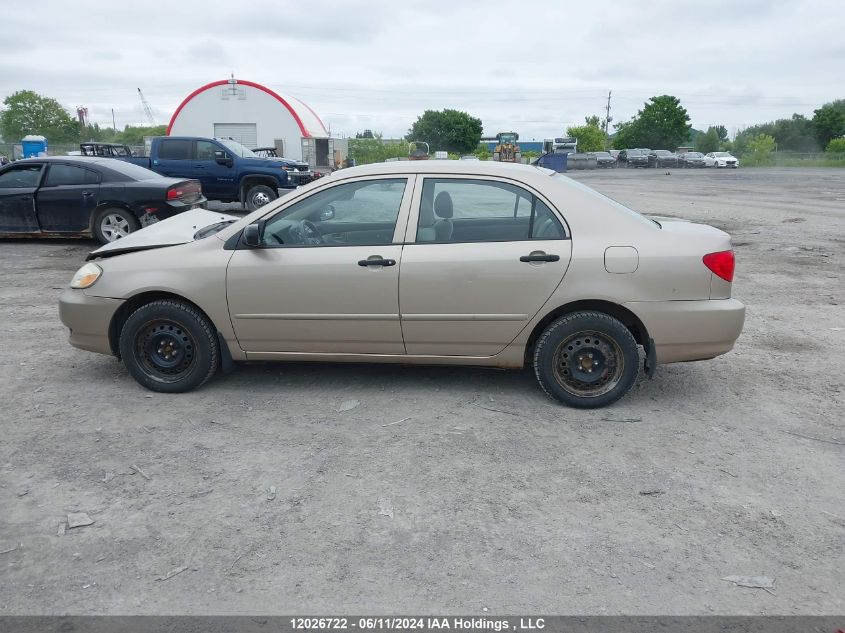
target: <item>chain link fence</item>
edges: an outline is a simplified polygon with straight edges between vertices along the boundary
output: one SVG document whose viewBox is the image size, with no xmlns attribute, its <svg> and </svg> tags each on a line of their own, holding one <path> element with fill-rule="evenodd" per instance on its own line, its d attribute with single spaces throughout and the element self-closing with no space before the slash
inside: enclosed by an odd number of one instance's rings
<svg viewBox="0 0 845 633">
<path fill-rule="evenodd" d="M 62 144 L 48 145 L 47 154 L 51 156 L 75 155 L 73 153 L 79 153 L 80 147 L 78 143 Z M 0 154 L 11 160 L 17 160 L 22 158 L 22 147 L 20 143 L 4 143 L 0 142 Z M 134 156 L 147 156 L 147 148 L 143 145 L 138 146 L 129 146 Z"/>
</svg>

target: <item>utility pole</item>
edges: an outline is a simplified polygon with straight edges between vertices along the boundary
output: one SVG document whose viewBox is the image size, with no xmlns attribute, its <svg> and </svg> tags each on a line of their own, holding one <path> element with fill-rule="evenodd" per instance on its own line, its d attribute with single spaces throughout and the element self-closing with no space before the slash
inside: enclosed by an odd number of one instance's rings
<svg viewBox="0 0 845 633">
<path fill-rule="evenodd" d="M 116 125 L 114 109 L 112 107 L 111 111 L 113 120 L 113 129 L 116 133 Z"/>
<path fill-rule="evenodd" d="M 608 131 L 609 125 L 612 120 L 610 113 L 611 109 L 611 91 L 608 92 L 606 111 L 606 115 L 604 128 L 605 138 L 605 149 L 607 149 L 608 139 Z"/>
</svg>

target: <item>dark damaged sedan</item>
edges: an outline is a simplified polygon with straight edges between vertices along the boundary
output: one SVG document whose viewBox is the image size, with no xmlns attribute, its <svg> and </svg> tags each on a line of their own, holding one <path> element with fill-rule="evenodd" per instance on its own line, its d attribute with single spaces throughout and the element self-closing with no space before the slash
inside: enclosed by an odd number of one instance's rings
<svg viewBox="0 0 845 633">
<path fill-rule="evenodd" d="M 105 158 L 67 157 L 36 158 L 18 161 L 0 169 L 0 237 L 25 236 L 61 237 L 66 236 L 93 236 L 102 243 L 112 242 L 126 236 L 142 227 L 190 209 L 201 207 L 206 201 L 198 181 L 163 177 L 140 166 Z"/>
</svg>

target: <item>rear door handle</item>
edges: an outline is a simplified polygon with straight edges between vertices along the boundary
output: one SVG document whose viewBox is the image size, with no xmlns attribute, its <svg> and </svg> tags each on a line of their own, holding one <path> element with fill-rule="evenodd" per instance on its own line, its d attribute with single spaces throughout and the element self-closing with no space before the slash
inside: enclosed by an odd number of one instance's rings
<svg viewBox="0 0 845 633">
<path fill-rule="evenodd" d="M 560 260 L 560 257 L 558 255 L 550 254 L 531 254 L 519 257 L 521 262 L 555 262 Z"/>
<path fill-rule="evenodd" d="M 358 265 L 363 267 L 368 266 L 392 266 L 396 265 L 396 260 L 391 259 L 375 258 L 370 259 L 358 260 Z"/>
</svg>

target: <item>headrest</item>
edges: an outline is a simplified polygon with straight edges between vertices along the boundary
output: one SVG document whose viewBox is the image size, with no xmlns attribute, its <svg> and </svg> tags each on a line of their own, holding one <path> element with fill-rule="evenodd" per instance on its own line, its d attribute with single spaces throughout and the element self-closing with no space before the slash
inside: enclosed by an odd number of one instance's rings
<svg viewBox="0 0 845 633">
<path fill-rule="evenodd" d="M 423 189 L 418 221 L 418 226 L 424 228 L 433 226 L 436 220 L 433 209 L 432 194 L 432 188 L 426 185 Z"/>
<path fill-rule="evenodd" d="M 448 219 L 453 217 L 453 203 L 450 194 L 445 191 L 441 191 L 436 197 L 434 203 L 434 213 L 441 218 Z"/>
</svg>

